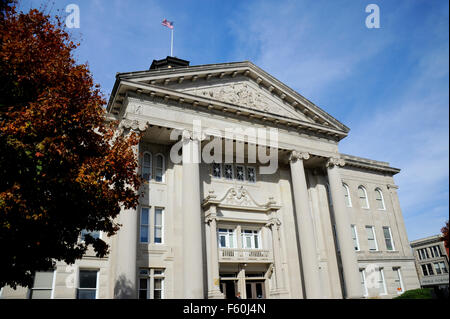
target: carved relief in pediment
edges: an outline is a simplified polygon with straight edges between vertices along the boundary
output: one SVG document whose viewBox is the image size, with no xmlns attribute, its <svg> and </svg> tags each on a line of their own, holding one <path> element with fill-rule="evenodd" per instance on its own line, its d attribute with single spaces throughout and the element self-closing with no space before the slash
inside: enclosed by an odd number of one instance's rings
<svg viewBox="0 0 450 319">
<path fill-rule="evenodd" d="M 276 105 L 256 89 L 250 86 L 246 83 L 234 83 L 226 86 L 211 87 L 203 89 L 197 89 L 191 93 L 204 97 L 214 99 L 220 101 L 243 106 L 260 111 L 293 117 L 291 114 L 280 107 Z"/>
</svg>

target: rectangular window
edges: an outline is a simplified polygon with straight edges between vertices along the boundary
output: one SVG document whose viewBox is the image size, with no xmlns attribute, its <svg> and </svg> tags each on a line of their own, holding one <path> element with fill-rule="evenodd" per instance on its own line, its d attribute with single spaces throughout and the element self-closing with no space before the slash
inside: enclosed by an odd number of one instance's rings
<svg viewBox="0 0 450 319">
<path fill-rule="evenodd" d="M 386 287 L 385 279 L 384 275 L 384 271 L 381 267 L 378 271 L 378 277 L 379 291 L 380 295 L 384 295 L 387 294 Z"/>
<path fill-rule="evenodd" d="M 438 276 L 439 275 L 442 273 L 440 267 L 439 263 L 434 263 L 435 272 Z"/>
<path fill-rule="evenodd" d="M 378 249 L 375 236 L 374 227 L 372 226 L 366 226 L 367 238 L 368 238 L 369 250 L 372 251 L 377 251 Z"/>
<path fill-rule="evenodd" d="M 235 236 L 234 229 L 224 229 L 220 228 L 218 231 L 219 243 L 219 247 L 222 248 L 235 248 Z"/>
<path fill-rule="evenodd" d="M 434 275 L 433 269 L 431 264 L 426 264 L 429 275 Z"/>
<path fill-rule="evenodd" d="M 390 227 L 383 227 L 383 231 L 386 245 L 386 247 L 388 251 L 392 251 L 395 249 L 394 246 L 392 238 L 391 233 Z"/>
<path fill-rule="evenodd" d="M 80 270 L 79 273 L 79 286 L 77 292 L 77 299 L 96 299 L 97 291 L 97 277 L 98 271 L 96 270 Z"/>
<path fill-rule="evenodd" d="M 139 299 L 164 299 L 164 281 L 165 277 L 164 273 L 164 269 L 141 269 L 139 276 Z"/>
<path fill-rule="evenodd" d="M 242 248 L 247 249 L 260 249 L 259 231 L 255 230 L 244 230 L 241 232 L 242 242 Z"/>
<path fill-rule="evenodd" d="M 360 269 L 359 271 L 361 280 L 361 284 L 364 297 L 365 296 L 369 295 L 368 294 L 368 292 L 366 284 L 365 275 L 365 271 L 364 269 Z"/>
<path fill-rule="evenodd" d="M 54 270 L 51 271 L 39 271 L 35 273 L 33 280 L 33 286 L 31 289 L 29 299 L 52 299 L 53 282 L 54 276 Z"/>
<path fill-rule="evenodd" d="M 256 181 L 256 169 L 253 167 L 247 167 L 247 181 L 251 183 L 255 183 Z"/>
<path fill-rule="evenodd" d="M 149 216 L 150 212 L 149 208 L 141 208 L 140 229 L 140 242 L 143 243 L 148 243 L 149 241 Z"/>
<path fill-rule="evenodd" d="M 156 155 L 156 160 L 155 177 L 155 181 L 158 182 L 164 182 L 164 166 L 165 168 L 164 158 L 161 154 L 157 154 L 159 155 Z"/>
<path fill-rule="evenodd" d="M 245 171 L 244 166 L 238 165 L 236 165 L 236 179 L 239 181 L 245 181 Z"/>
<path fill-rule="evenodd" d="M 401 273 L 400 272 L 400 268 L 393 268 L 394 274 L 395 275 L 394 280 L 396 288 L 397 293 L 401 294 L 404 290 Z"/>
<path fill-rule="evenodd" d="M 424 276 L 428 276 L 429 275 L 426 265 L 421 265 L 422 271 Z"/>
<path fill-rule="evenodd" d="M 163 211 L 165 211 L 161 208 L 155 208 L 155 213 L 154 236 L 154 243 L 162 243 L 163 241 Z"/>
<path fill-rule="evenodd" d="M 440 249 L 441 248 L 437 245 L 432 247 L 431 246 L 431 250 L 433 257 L 435 257 L 436 258 L 441 256 Z"/>
<path fill-rule="evenodd" d="M 225 164 L 224 167 L 224 177 L 229 180 L 232 180 L 233 178 L 233 165 L 231 164 Z"/>
<path fill-rule="evenodd" d="M 440 262 L 440 264 L 439 262 L 442 273 L 448 273 L 448 271 L 446 267 L 445 262 Z"/>
<path fill-rule="evenodd" d="M 357 251 L 361 250 L 359 248 L 359 244 L 357 234 L 356 225 L 351 225 L 352 236 L 354 247 L 355 250 Z"/>
<path fill-rule="evenodd" d="M 100 237 L 100 232 L 98 231 L 89 231 L 85 229 L 84 228 L 81 232 L 81 240 L 84 241 L 85 239 L 86 234 L 88 234 L 95 239 L 101 238 Z"/>
<path fill-rule="evenodd" d="M 212 176 L 215 178 L 221 178 L 222 176 L 222 167 L 220 163 L 213 163 L 212 166 Z"/>
</svg>

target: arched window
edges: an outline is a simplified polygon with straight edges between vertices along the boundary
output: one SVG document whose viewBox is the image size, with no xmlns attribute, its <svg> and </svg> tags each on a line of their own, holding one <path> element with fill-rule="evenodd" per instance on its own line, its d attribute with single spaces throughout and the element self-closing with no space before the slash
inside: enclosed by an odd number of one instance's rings
<svg viewBox="0 0 450 319">
<path fill-rule="evenodd" d="M 165 168 L 165 163 L 164 156 L 161 154 L 157 154 L 156 156 L 155 175 L 155 181 L 158 182 L 164 182 Z"/>
<path fill-rule="evenodd" d="M 344 193 L 345 201 L 347 207 L 352 207 L 351 199 L 350 194 L 350 192 L 348 186 L 345 184 L 343 184 Z"/>
<path fill-rule="evenodd" d="M 152 176 L 152 157 L 151 153 L 147 152 L 146 151 L 143 155 L 142 174 L 142 178 L 146 181 L 150 181 L 150 180 Z"/>
<path fill-rule="evenodd" d="M 377 208 L 380 210 L 385 210 L 385 205 L 383 195 L 381 189 L 377 188 L 375 190 L 375 197 L 377 205 Z"/>
<path fill-rule="evenodd" d="M 361 207 L 364 208 L 369 208 L 369 204 L 366 190 L 363 186 L 359 186 L 358 189 L 358 194 L 360 202 Z"/>
</svg>

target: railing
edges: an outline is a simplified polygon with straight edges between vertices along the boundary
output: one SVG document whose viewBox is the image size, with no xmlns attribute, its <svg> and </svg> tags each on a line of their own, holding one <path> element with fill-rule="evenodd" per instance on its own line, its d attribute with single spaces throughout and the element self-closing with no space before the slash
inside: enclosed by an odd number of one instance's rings
<svg viewBox="0 0 450 319">
<path fill-rule="evenodd" d="M 219 259 L 222 261 L 235 261 L 239 260 L 246 261 L 265 261 L 269 262 L 273 259 L 269 250 L 253 249 L 249 249 L 227 248 L 219 248 Z"/>
</svg>

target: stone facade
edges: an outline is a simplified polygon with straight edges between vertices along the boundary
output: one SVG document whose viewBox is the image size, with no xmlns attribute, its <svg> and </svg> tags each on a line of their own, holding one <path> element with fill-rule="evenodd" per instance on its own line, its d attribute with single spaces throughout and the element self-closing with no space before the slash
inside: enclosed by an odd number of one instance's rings
<svg viewBox="0 0 450 319">
<path fill-rule="evenodd" d="M 147 71 L 118 74 L 108 107 L 108 120 L 120 120 L 124 135 L 131 130 L 143 132 L 138 150 L 141 172 L 148 180 L 142 187 L 143 196 L 136 210 L 123 211 L 117 221 L 124 225 L 115 237 L 105 239 L 111 246 L 111 255 L 100 260 L 88 254 L 73 266 L 57 263 L 50 288 L 52 298 L 75 298 L 80 290 L 91 288 L 97 298 L 230 298 L 239 292 L 243 298 L 391 298 L 406 290 L 418 288 L 419 284 L 393 177 L 399 170 L 386 163 L 343 154 L 338 151 L 338 142 L 348 134 L 348 128 L 299 94 L 249 62 L 179 67 L 161 67 Z M 277 156 L 275 174 L 262 174 L 260 168 L 267 164 L 250 162 L 251 140 L 239 135 L 224 139 L 232 142 L 233 149 L 224 149 L 224 157 L 231 155 L 234 162 L 217 164 L 185 160 L 188 156 L 193 157 L 206 148 L 211 137 L 221 135 L 228 129 L 270 129 L 276 129 L 278 138 L 275 146 L 269 141 L 254 140 L 257 146 L 272 147 Z M 1 298 L 24 298 L 30 295 L 29 289 L 13 290 L 5 286 Z M 95 288 L 85 286 L 83 270 L 97 270 Z M 171 151 L 178 142 L 184 160 L 178 163 L 172 160 Z M 196 137 L 193 122 L 198 120 L 208 132 Z M 171 139 L 172 130 L 185 131 L 176 139 Z M 241 146 L 244 156 L 236 152 Z"/>
<path fill-rule="evenodd" d="M 447 295 L 448 297 L 449 281 L 449 275 L 448 271 L 449 267 L 448 261 L 448 257 L 444 243 L 441 239 L 441 235 L 436 235 L 412 241 L 411 245 L 415 259 L 415 263 L 421 286 L 425 288 L 433 288 L 435 287 L 439 289 L 447 290 Z"/>
</svg>

